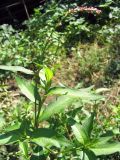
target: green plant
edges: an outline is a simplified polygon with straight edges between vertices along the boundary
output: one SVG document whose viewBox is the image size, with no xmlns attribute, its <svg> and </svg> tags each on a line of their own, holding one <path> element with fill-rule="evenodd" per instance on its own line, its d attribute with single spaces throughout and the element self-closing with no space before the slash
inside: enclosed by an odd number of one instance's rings
<svg viewBox="0 0 120 160">
<path fill-rule="evenodd" d="M 15 72 L 22 72 L 29 75 L 33 75 L 33 81 L 28 82 L 27 80 L 20 77 L 16 75 L 16 81 L 23 95 L 27 97 L 31 101 L 32 105 L 26 105 L 24 112 L 20 112 L 18 108 L 15 113 L 16 117 L 13 125 L 6 128 L 0 136 L 0 145 L 19 144 L 19 151 L 17 152 L 17 156 L 27 160 L 40 158 L 44 159 L 48 157 L 51 159 L 62 159 L 77 158 L 82 160 L 87 159 L 96 159 L 96 156 L 109 154 L 120 151 L 120 143 L 112 141 L 108 141 L 112 139 L 113 135 L 107 137 L 104 135 L 98 138 L 92 134 L 93 122 L 97 107 L 93 108 L 93 113 L 81 124 L 80 120 L 77 114 L 81 110 L 81 106 L 87 103 L 94 104 L 95 101 L 95 107 L 103 97 L 97 94 L 95 90 L 94 92 L 90 86 L 90 88 L 76 89 L 72 89 L 64 87 L 56 87 L 52 86 L 52 80 L 54 73 L 51 69 L 47 67 L 39 68 L 36 72 L 17 66 L 0 66 L 0 70 L 1 69 L 9 70 Z M 45 106 L 45 102 L 49 96 L 53 96 L 58 95 L 57 99 Z M 58 124 L 54 123 L 57 119 Z M 104 144 L 104 152 L 102 150 Z M 60 130 L 62 132 L 56 132 Z M 34 110 L 32 109 L 34 105 Z M 64 136 L 61 134 L 64 133 Z"/>
<path fill-rule="evenodd" d="M 36 62 L 37 63 L 44 64 L 51 63 L 54 61 L 59 61 L 59 59 L 67 53 L 71 53 L 71 48 L 80 40 L 83 38 L 83 35 L 89 34 L 89 25 L 85 19 L 84 16 L 78 15 L 80 14 L 79 12 L 73 13 L 70 12 L 70 9 L 73 9 L 77 7 L 77 3 L 69 5 L 68 2 L 62 4 L 61 2 L 57 2 L 54 0 L 52 1 L 47 3 L 47 2 L 41 7 L 37 9 L 35 9 L 35 13 L 34 14 L 29 20 L 29 21 L 24 22 L 26 26 L 26 29 L 17 31 L 10 26 L 8 25 L 4 25 L 0 27 L 0 42 L 1 42 L 0 46 L 1 54 L 0 52 L 1 60 L 1 64 L 12 65 L 19 65 L 33 69 Z"/>
<path fill-rule="evenodd" d="M 103 155 L 111 154 L 114 153 L 115 149 L 117 151 L 119 151 L 119 143 L 118 143 L 111 141 L 111 140 L 113 136 L 114 135 L 103 135 L 97 138 L 92 138 L 91 132 L 92 133 L 93 124 L 94 114 L 90 114 L 92 115 L 84 121 L 82 125 L 81 125 L 77 123 L 76 124 L 72 126 L 73 133 L 80 144 L 80 147 L 83 148 L 82 151 L 82 153 L 79 153 L 81 155 L 82 154 L 83 158 L 82 158 L 83 160 L 88 159 L 93 160 L 93 159 L 95 160 L 96 158 L 96 156 Z M 82 143 L 82 147 L 81 145 Z"/>
<path fill-rule="evenodd" d="M 109 52 L 109 46 L 102 46 L 104 47 L 99 46 L 97 42 L 92 43 L 94 44 L 80 44 L 73 48 L 73 53 L 74 53 L 79 64 L 79 71 L 80 75 L 79 79 L 81 79 L 86 83 L 84 84 L 88 84 L 90 83 L 98 85 L 99 83 L 100 82 L 105 83 L 105 75 L 107 67 L 108 69 L 110 53 Z"/>
</svg>

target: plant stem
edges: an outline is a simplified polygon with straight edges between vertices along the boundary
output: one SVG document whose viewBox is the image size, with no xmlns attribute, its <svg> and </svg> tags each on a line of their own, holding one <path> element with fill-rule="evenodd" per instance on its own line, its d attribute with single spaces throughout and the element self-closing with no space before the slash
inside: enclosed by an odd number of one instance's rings
<svg viewBox="0 0 120 160">
<path fill-rule="evenodd" d="M 26 14 L 28 19 L 30 19 L 30 15 L 29 15 L 27 7 L 24 0 L 22 0 L 25 10 Z"/>
<path fill-rule="evenodd" d="M 83 151 L 83 156 L 82 160 L 85 160 L 85 153 Z"/>
<path fill-rule="evenodd" d="M 46 40 L 46 42 L 42 48 L 42 51 L 41 52 L 43 57 L 41 58 L 44 60 L 47 48 L 48 46 L 49 48 L 49 44 L 51 44 L 50 38 L 51 38 L 54 32 L 54 31 L 53 29 L 49 37 L 48 36 L 48 40 Z"/>
<path fill-rule="evenodd" d="M 38 120 L 36 120 L 37 122 L 37 127 L 38 125 L 39 117 L 42 106 L 41 102 L 39 101 L 38 107 L 38 111 L 36 119 Z"/>
<path fill-rule="evenodd" d="M 39 101 L 38 109 L 37 118 L 36 116 L 37 122 L 37 124 L 38 126 L 39 118 L 41 110 L 42 107 L 44 102 L 45 102 L 46 96 L 45 97 L 46 93 L 43 97 L 42 101 Z"/>
<path fill-rule="evenodd" d="M 34 123 L 35 128 L 38 128 L 37 121 L 37 99 L 35 97 L 35 125 Z M 36 89 L 37 87 L 37 81 L 36 83 Z"/>
<path fill-rule="evenodd" d="M 56 153 L 49 148 L 45 147 L 45 149 L 49 151 L 51 154 L 56 155 Z"/>
<path fill-rule="evenodd" d="M 37 128 L 37 104 L 35 99 L 35 128 Z"/>
</svg>

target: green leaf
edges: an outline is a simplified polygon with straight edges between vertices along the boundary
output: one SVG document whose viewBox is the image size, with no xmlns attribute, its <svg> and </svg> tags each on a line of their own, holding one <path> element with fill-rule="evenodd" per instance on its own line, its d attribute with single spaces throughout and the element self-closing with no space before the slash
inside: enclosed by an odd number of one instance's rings
<svg viewBox="0 0 120 160">
<path fill-rule="evenodd" d="M 44 69 L 41 69 L 39 73 L 40 81 L 42 86 L 45 87 L 46 83 L 46 78 Z"/>
<path fill-rule="evenodd" d="M 83 151 L 85 152 L 85 160 L 96 160 L 97 159 L 95 155 L 92 151 L 88 150 Z"/>
<path fill-rule="evenodd" d="M 102 4 L 98 6 L 102 8 L 110 6 L 113 1 L 114 0 L 108 0 L 103 4 Z"/>
<path fill-rule="evenodd" d="M 76 138 L 80 143 L 84 144 L 88 142 L 89 142 L 91 133 L 93 128 L 94 113 L 92 113 L 90 117 L 85 119 L 85 120 L 82 125 L 81 125 L 77 123 L 76 124 L 72 126 L 72 130 Z"/>
<path fill-rule="evenodd" d="M 86 160 L 90 160 L 85 152 L 82 158 L 82 159 Z"/>
<path fill-rule="evenodd" d="M 8 132 L 4 134 L 1 134 L 0 137 L 0 145 L 11 144 L 18 141 L 21 137 L 21 135 L 20 130 L 15 130 L 13 131 Z"/>
<path fill-rule="evenodd" d="M 53 77 L 53 73 L 52 70 L 47 67 L 44 67 L 44 68 L 40 70 L 39 74 L 41 85 L 44 87 L 48 87 L 49 88 L 51 84 L 51 81 Z"/>
<path fill-rule="evenodd" d="M 85 144 L 88 140 L 88 136 L 85 131 L 84 128 L 79 124 L 77 123 L 71 127 L 73 132 L 73 133 L 78 141 L 82 144 Z"/>
<path fill-rule="evenodd" d="M 90 137 L 93 127 L 94 115 L 94 113 L 92 113 L 90 117 L 85 119 L 85 120 L 82 125 L 82 127 L 83 127 L 85 131 L 88 135 Z"/>
<path fill-rule="evenodd" d="M 67 96 L 80 98 L 83 102 L 89 102 L 93 101 L 100 100 L 104 97 L 102 96 L 97 94 L 89 89 L 90 88 L 81 89 L 77 90 L 79 89 L 73 89 L 61 87 L 53 87 L 55 88 L 51 88 L 48 93 L 48 95 L 67 95 Z"/>
<path fill-rule="evenodd" d="M 69 144 L 68 140 L 67 140 L 63 137 L 58 136 L 55 131 L 51 130 L 53 129 L 44 128 L 40 128 L 36 130 L 33 130 L 35 131 L 29 133 L 29 135 L 31 138 L 31 142 L 33 142 L 39 145 L 39 146 L 46 147 L 55 146 L 59 148 L 62 146 L 60 145 L 68 146 Z"/>
<path fill-rule="evenodd" d="M 62 96 L 58 98 L 56 98 L 58 99 L 48 105 L 44 110 L 42 114 L 41 115 L 39 120 L 42 121 L 49 119 L 50 117 L 57 113 L 60 113 L 61 112 L 71 105 L 73 105 L 71 104 L 77 100 L 77 98 L 75 97 Z"/>
<path fill-rule="evenodd" d="M 33 102 L 35 102 L 35 98 L 38 100 L 40 100 L 40 97 L 38 91 L 37 91 L 35 86 L 29 82 L 26 81 L 26 80 L 19 77 L 16 77 L 16 81 L 18 85 L 18 86 L 23 94 L 29 99 Z"/>
<path fill-rule="evenodd" d="M 13 125 L 9 126 L 5 128 L 5 132 L 8 132 L 14 130 L 19 129 L 21 124 L 18 122 L 17 122 Z"/>
<path fill-rule="evenodd" d="M 22 153 L 26 159 L 27 158 L 29 157 L 28 145 L 28 142 L 25 141 L 23 142 L 20 141 L 19 143 L 19 147 L 22 152 Z"/>
<path fill-rule="evenodd" d="M 50 82 L 51 81 L 53 77 L 53 73 L 52 70 L 47 67 L 45 69 L 45 74 L 47 82 Z"/>
<path fill-rule="evenodd" d="M 90 148 L 90 150 L 94 152 L 96 156 L 103 155 L 107 155 L 112 154 L 116 152 L 120 152 L 120 142 L 110 142 L 112 143 L 108 142 L 106 143 L 101 145 L 97 145 L 93 148 Z"/>
<path fill-rule="evenodd" d="M 31 140 L 31 142 L 33 142 L 40 146 L 44 147 L 48 147 L 55 146 L 59 148 L 60 148 L 60 144 L 59 143 L 56 139 L 52 138 L 42 137 L 40 138 L 36 138 Z"/>
<path fill-rule="evenodd" d="M 96 88 L 96 93 L 102 93 L 110 91 L 110 89 L 106 88 L 98 88 L 97 90 Z"/>
<path fill-rule="evenodd" d="M 114 137 L 112 136 L 109 136 L 105 137 L 100 137 L 99 139 L 95 140 L 94 145 L 93 143 L 94 147 L 101 145 L 99 146 L 103 145 L 109 141 Z"/>
<path fill-rule="evenodd" d="M 32 131 L 28 131 L 27 135 L 31 137 L 33 139 L 34 138 L 45 137 L 50 138 L 48 137 L 53 137 L 57 134 L 56 133 L 54 130 L 47 128 L 40 128 L 36 129 Z"/>
<path fill-rule="evenodd" d="M 20 66 L 12 66 L 0 65 L 0 69 L 5 70 L 11 71 L 14 72 L 21 72 L 27 74 L 33 75 L 34 73 L 34 72 L 30 70 Z"/>
<path fill-rule="evenodd" d="M 2 129 L 4 127 L 5 123 L 5 121 L 4 114 L 0 113 L 0 129 Z"/>
</svg>

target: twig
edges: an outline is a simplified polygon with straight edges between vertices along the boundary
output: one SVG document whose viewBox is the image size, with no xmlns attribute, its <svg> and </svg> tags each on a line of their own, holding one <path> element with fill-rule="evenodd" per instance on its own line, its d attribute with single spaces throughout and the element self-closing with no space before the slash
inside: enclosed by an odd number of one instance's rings
<svg viewBox="0 0 120 160">
<path fill-rule="evenodd" d="M 28 19 L 30 19 L 30 15 L 29 15 L 27 7 L 25 3 L 25 0 L 22 0 L 26 13 Z"/>
</svg>

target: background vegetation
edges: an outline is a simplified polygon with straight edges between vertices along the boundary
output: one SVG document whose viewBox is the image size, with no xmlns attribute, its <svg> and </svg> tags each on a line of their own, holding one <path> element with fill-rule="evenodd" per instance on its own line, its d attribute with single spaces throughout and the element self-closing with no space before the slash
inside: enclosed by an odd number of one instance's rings
<svg viewBox="0 0 120 160">
<path fill-rule="evenodd" d="M 36 8 L 34 13 L 28 20 L 23 23 L 24 29 L 17 30 L 9 25 L 4 25 L 0 26 L 0 70 L 0 99 L 1 108 L 0 115 L 0 127 L 1 133 L 0 137 L 1 151 L 1 159 L 33 159 L 57 159 L 65 160 L 70 159 L 93 160 L 97 159 L 104 160 L 119 160 L 120 156 L 118 152 L 120 152 L 119 132 L 120 126 L 120 84 L 119 80 L 120 76 L 120 4 L 119 0 L 102 0 L 92 1 L 94 0 L 79 1 L 75 0 L 71 1 L 54 1 L 47 2 L 42 6 Z M 19 91 L 14 80 L 16 74 L 10 71 L 17 71 L 16 82 L 21 91 Z M 29 68 L 29 71 L 22 68 L 9 66 L 20 66 Z M 100 153 L 101 145 L 105 152 Z M 94 88 L 85 88 L 94 85 Z M 78 101 L 73 101 L 75 96 Z M 60 96 L 56 101 L 56 96 Z M 62 112 L 65 107 L 67 108 Z M 28 101 L 25 97 L 29 99 Z"/>
</svg>

